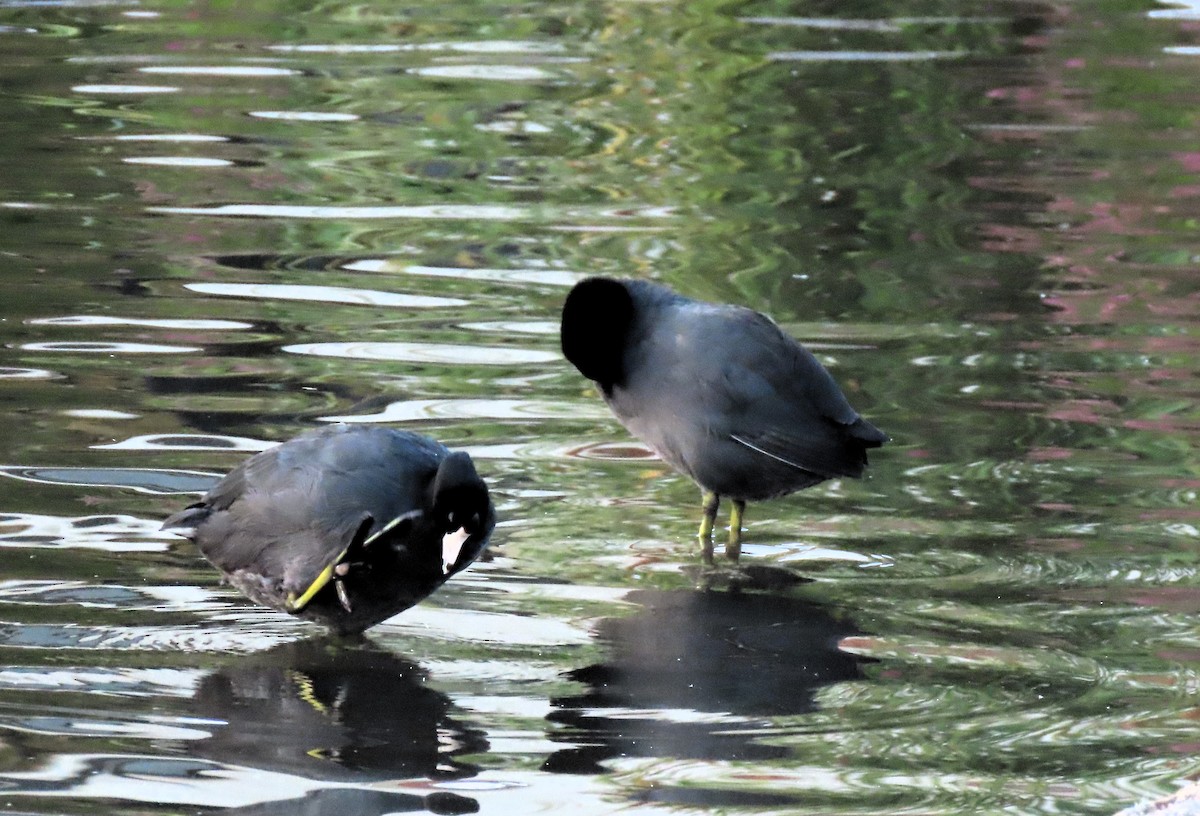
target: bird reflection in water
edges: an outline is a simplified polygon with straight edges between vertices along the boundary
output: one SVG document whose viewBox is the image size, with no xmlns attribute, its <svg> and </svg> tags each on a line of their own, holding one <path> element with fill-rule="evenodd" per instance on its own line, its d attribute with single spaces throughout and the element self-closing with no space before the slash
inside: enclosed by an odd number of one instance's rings
<svg viewBox="0 0 1200 816">
<path fill-rule="evenodd" d="M 818 605 L 782 595 L 736 591 L 645 591 L 633 592 L 626 598 L 644 608 L 631 616 L 602 620 L 597 635 L 611 649 L 608 661 L 572 671 L 569 676 L 589 687 L 579 695 L 555 699 L 551 720 L 565 727 L 551 733 L 551 739 L 574 744 L 548 758 L 546 770 L 564 773 L 601 773 L 604 760 L 619 757 L 765 761 L 789 757 L 789 748 L 760 742 L 755 735 L 770 727 L 772 717 L 804 714 L 817 710 L 816 693 L 822 686 L 863 678 L 862 659 L 838 650 L 837 641 L 857 631 L 851 623 L 836 619 Z M 754 793 L 681 788 L 655 791 L 655 801 L 726 806 L 784 804 L 746 799 Z"/>
<path fill-rule="evenodd" d="M 319 638 L 285 645 L 261 654 L 243 658 L 203 679 L 193 700 L 200 716 L 226 723 L 194 747 L 194 753 L 227 764 L 292 774 L 341 784 L 403 779 L 453 780 L 475 775 L 477 768 L 457 758 L 489 750 L 482 732 L 451 719 L 449 698 L 424 684 L 425 671 L 406 659 L 366 644 Z M 381 790 L 333 787 L 309 790 L 304 798 L 262 803 L 225 813 L 377 814 L 423 810 L 435 813 L 466 813 L 478 811 L 477 801 L 445 791 L 433 791 L 423 796 Z"/>
</svg>

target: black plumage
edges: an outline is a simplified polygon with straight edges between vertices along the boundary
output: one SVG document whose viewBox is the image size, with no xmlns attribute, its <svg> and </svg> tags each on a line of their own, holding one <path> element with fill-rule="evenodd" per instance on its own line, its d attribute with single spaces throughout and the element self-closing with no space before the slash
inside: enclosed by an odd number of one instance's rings
<svg viewBox="0 0 1200 816">
<path fill-rule="evenodd" d="M 486 487 L 466 452 L 452 452 L 436 441 L 408 432 L 373 426 L 338 425 L 309 432 L 245 460 L 196 503 L 167 519 L 163 526 L 190 538 L 230 584 L 257 603 L 310 619 L 343 634 L 357 633 L 419 602 L 480 555 L 495 525 L 495 513 Z"/>
<path fill-rule="evenodd" d="M 561 340 L 565 357 L 596 384 L 619 421 L 678 471 L 695 480 L 704 492 L 704 519 L 699 532 L 707 552 L 720 495 L 734 500 L 727 556 L 738 557 L 744 502 L 780 496 L 832 478 L 861 476 L 867 463 L 866 449 L 881 446 L 888 437 L 853 409 L 831 375 L 808 350 L 781 330 L 771 319 L 748 308 L 694 301 L 653 282 L 596 277 L 580 281 L 568 295 L 562 311 Z"/>
</svg>

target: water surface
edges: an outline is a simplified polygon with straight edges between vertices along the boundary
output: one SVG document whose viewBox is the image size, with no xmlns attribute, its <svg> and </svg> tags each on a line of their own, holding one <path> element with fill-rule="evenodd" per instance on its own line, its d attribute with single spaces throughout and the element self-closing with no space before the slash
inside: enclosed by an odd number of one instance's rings
<svg viewBox="0 0 1200 816">
<path fill-rule="evenodd" d="M 0 798 L 12 813 L 517 813 L 1108 814 L 1200 774 L 1197 402 L 1200 12 L 1191 4 L 1027 2 L 502 4 L 62 2 L 0 2 L 0 295 L 0 391 L 8 419 L 0 428 Z M 557 349 L 557 314 L 569 286 L 590 273 L 657 278 L 691 295 L 765 310 L 819 354 L 860 410 L 893 436 L 864 481 L 835 482 L 748 509 L 742 569 L 705 570 L 694 547 L 698 492 L 627 435 Z M 382 423 L 430 434 L 475 456 L 503 517 L 488 557 L 423 604 L 348 644 L 242 600 L 183 542 L 157 526 L 245 456 L 331 420 Z"/>
</svg>

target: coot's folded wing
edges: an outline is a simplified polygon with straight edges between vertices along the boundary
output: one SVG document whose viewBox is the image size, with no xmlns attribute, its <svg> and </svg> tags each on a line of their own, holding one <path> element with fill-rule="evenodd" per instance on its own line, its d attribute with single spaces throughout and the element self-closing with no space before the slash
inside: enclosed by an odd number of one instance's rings
<svg viewBox="0 0 1200 816">
<path fill-rule="evenodd" d="M 338 426 L 302 436 L 246 460 L 222 480 L 201 502 L 167 520 L 169 526 L 193 526 L 192 537 L 206 558 L 224 572 L 248 571 L 258 575 L 282 577 L 282 589 L 294 596 L 301 605 L 332 578 L 330 571 L 356 538 L 377 534 L 387 523 L 413 510 L 412 499 L 423 495 L 423 487 L 437 467 L 439 445 L 421 437 L 382 428 Z"/>
<path fill-rule="evenodd" d="M 764 316 L 747 309 L 724 310 L 726 343 L 717 356 L 721 364 L 708 384 L 708 396 L 718 408 L 713 414 L 724 418 L 721 430 L 741 445 L 764 456 L 826 478 L 861 475 L 866 462 L 865 449 L 879 446 L 888 438 L 853 409 L 831 375 L 811 353 Z"/>
</svg>

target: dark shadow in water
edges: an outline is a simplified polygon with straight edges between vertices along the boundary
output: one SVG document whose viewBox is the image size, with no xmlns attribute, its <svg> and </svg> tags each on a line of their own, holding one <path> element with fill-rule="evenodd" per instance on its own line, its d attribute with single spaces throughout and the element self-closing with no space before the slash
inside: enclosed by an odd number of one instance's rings
<svg viewBox="0 0 1200 816">
<path fill-rule="evenodd" d="M 816 604 L 776 594 L 736 591 L 646 591 L 634 592 L 627 598 L 645 608 L 629 617 L 607 619 L 598 626 L 598 635 L 612 650 L 608 661 L 573 671 L 568 676 L 590 687 L 583 694 L 556 699 L 550 719 L 567 727 L 552 733 L 550 738 L 577 745 L 551 755 L 544 769 L 564 773 L 603 773 L 602 761 L 616 757 L 678 758 L 759 761 L 788 757 L 789 748 L 760 743 L 752 732 L 771 727 L 771 717 L 802 714 L 816 710 L 815 694 L 821 686 L 862 678 L 862 659 L 838 650 L 837 641 L 858 631 Z M 690 788 L 681 803 L 732 806 L 746 804 L 743 793 L 707 791 Z M 670 789 L 658 791 L 657 801 L 674 801 Z"/>
<path fill-rule="evenodd" d="M 422 811 L 445 815 L 476 813 L 480 809 L 476 800 L 447 792 L 436 792 L 423 797 L 408 794 L 347 788 L 330 788 L 310 792 L 301 798 L 269 802 L 241 808 L 226 809 L 219 812 L 231 816 L 383 816 L 394 813 Z"/>
<path fill-rule="evenodd" d="M 482 732 L 452 719 L 450 699 L 425 685 L 425 671 L 409 660 L 364 642 L 321 638 L 293 643 L 241 659 L 202 679 L 193 702 L 198 716 L 223 722 L 208 739 L 192 744 L 192 754 L 227 764 L 269 770 L 342 783 L 418 778 L 438 781 L 474 776 L 478 768 L 457 759 L 461 755 L 484 753 L 489 747 Z M 328 789 L 312 792 L 279 812 L 261 804 L 245 813 L 385 813 L 396 809 L 400 799 L 417 799 L 417 808 L 443 812 L 474 812 L 474 800 L 441 792 L 419 797 L 382 792 Z M 345 799 L 358 797 L 352 807 Z"/>
</svg>

